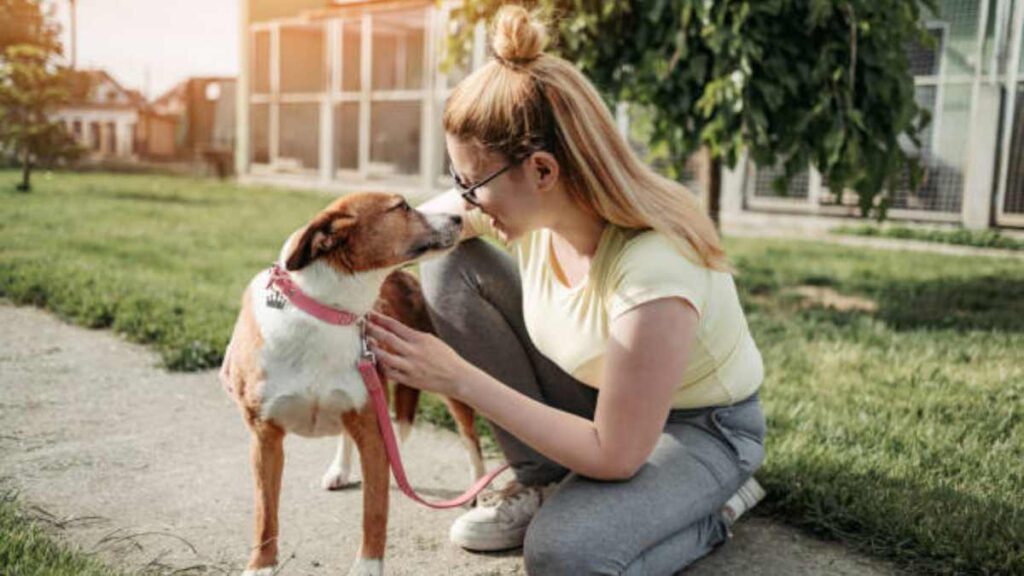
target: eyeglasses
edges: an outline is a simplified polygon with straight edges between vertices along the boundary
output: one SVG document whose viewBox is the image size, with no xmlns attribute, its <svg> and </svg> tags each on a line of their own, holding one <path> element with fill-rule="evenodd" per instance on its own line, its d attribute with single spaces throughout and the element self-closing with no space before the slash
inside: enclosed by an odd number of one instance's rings
<svg viewBox="0 0 1024 576">
<path fill-rule="evenodd" d="M 479 208 L 480 204 L 476 196 L 476 190 L 484 186 L 514 166 L 522 162 L 521 160 L 511 162 L 500 169 L 484 178 L 475 184 L 468 186 L 462 183 L 459 177 L 456 173 L 453 166 L 449 161 L 449 171 L 456 185 L 461 191 L 461 195 L 464 200 L 470 204 Z"/>
</svg>

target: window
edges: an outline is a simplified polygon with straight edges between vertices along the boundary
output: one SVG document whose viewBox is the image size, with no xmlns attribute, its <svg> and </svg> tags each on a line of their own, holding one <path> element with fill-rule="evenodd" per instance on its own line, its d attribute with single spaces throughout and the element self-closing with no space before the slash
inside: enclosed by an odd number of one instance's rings
<svg viewBox="0 0 1024 576">
<path fill-rule="evenodd" d="M 370 155 L 371 172 L 377 175 L 414 175 L 420 172 L 420 132 L 421 102 L 416 100 L 407 102 L 374 102 L 371 107 Z"/>
<path fill-rule="evenodd" d="M 365 169 L 370 177 L 414 177 L 421 173 L 420 157 L 422 132 L 421 127 L 424 102 L 432 96 L 424 89 L 426 85 L 425 61 L 427 12 L 423 9 L 382 13 L 372 17 L 372 60 L 370 117 L 369 146 L 369 165 Z"/>
<path fill-rule="evenodd" d="M 106 126 L 109 135 L 108 140 L 108 147 L 106 151 L 111 154 L 115 154 L 118 152 L 117 139 L 117 125 L 113 122 L 108 122 Z"/>
<path fill-rule="evenodd" d="M 345 92 L 358 91 L 361 86 L 361 19 L 350 19 L 343 22 L 341 28 L 341 90 Z"/>
<path fill-rule="evenodd" d="M 945 36 L 946 27 L 941 26 L 929 26 L 927 31 L 933 45 L 930 46 L 916 41 L 906 48 L 911 74 L 915 76 L 937 76 L 940 72 L 940 62 Z"/>
<path fill-rule="evenodd" d="M 276 165 L 285 170 L 297 170 L 316 169 L 319 165 L 319 103 L 285 103 L 280 105 L 280 128 L 279 151 Z"/>
<path fill-rule="evenodd" d="M 250 97 L 250 162 L 267 165 L 274 171 L 307 172 L 332 169 L 349 177 L 356 173 L 361 178 L 399 178 L 409 181 L 417 178 L 429 167 L 432 174 L 440 157 L 430 159 L 429 166 L 421 165 L 424 111 L 432 105 L 440 107 L 440 95 L 427 90 L 434 78 L 427 70 L 429 23 L 438 8 L 421 6 L 414 9 L 396 10 L 390 9 L 310 23 L 288 20 L 253 25 L 252 90 Z M 329 154 L 320 154 L 321 123 L 332 132 Z M 330 159 L 329 166 L 322 165 L 320 159 Z"/>
<path fill-rule="evenodd" d="M 334 147 L 336 169 L 354 171 L 358 169 L 359 117 L 359 104 L 355 102 L 346 102 L 335 105 L 334 110 Z"/>
<path fill-rule="evenodd" d="M 250 161 L 255 164 L 267 164 L 270 162 L 269 139 L 270 134 L 269 121 L 269 104 L 250 104 Z"/>
<path fill-rule="evenodd" d="M 917 189 L 909 189 L 909 179 L 904 180 L 895 192 L 892 199 L 892 207 L 899 208 L 946 212 L 959 212 L 961 208 L 964 166 L 966 162 L 966 140 L 963 135 L 969 133 L 971 84 L 948 84 L 941 87 L 945 95 L 939 100 L 939 86 L 918 84 L 915 89 L 915 97 L 918 105 L 932 113 L 933 119 L 920 135 L 921 149 L 918 153 L 906 139 L 901 139 L 900 145 L 919 157 L 924 173 Z"/>
<path fill-rule="evenodd" d="M 325 91 L 324 40 L 323 26 L 319 25 L 294 25 L 290 26 L 282 26 L 280 30 L 280 89 L 282 93 L 316 93 Z"/>
<path fill-rule="evenodd" d="M 418 90 L 424 88 L 425 28 L 425 13 L 421 10 L 406 12 L 393 12 L 374 16 L 372 38 L 373 71 L 372 84 L 374 90 Z"/>
<path fill-rule="evenodd" d="M 101 149 L 101 131 L 99 122 L 94 121 L 89 123 L 90 133 L 90 145 L 93 150 L 98 151 Z"/>
<path fill-rule="evenodd" d="M 270 81 L 271 51 L 271 39 L 269 30 L 260 30 L 253 33 L 252 77 L 252 93 L 266 94 L 271 91 Z"/>
</svg>

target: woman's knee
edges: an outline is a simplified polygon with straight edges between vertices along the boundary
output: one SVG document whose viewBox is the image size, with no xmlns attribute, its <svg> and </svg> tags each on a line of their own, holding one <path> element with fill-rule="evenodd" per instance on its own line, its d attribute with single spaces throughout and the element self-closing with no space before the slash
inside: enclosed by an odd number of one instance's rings
<svg viewBox="0 0 1024 576">
<path fill-rule="evenodd" d="M 468 308 L 473 308 L 472 301 L 485 300 L 505 310 L 519 294 L 519 278 L 514 259 L 502 250 L 478 238 L 474 238 L 462 242 L 447 254 L 420 263 L 420 284 L 423 289 L 423 295 L 434 314 L 444 315 L 450 309 L 459 314 L 465 314 Z"/>
<path fill-rule="evenodd" d="M 455 281 L 464 281 L 477 271 L 484 269 L 487 261 L 494 260 L 497 256 L 498 249 L 477 238 L 461 241 L 450 253 L 420 262 L 420 280 L 426 291 L 428 286 L 433 289 L 450 284 Z"/>
<path fill-rule="evenodd" d="M 557 522 L 538 513 L 529 526 L 524 541 L 523 556 L 526 573 L 531 576 L 541 576 L 567 574 L 584 576 L 595 575 L 619 575 L 624 567 L 613 559 L 607 557 L 595 539 L 588 538 L 580 526 L 565 521 Z"/>
</svg>

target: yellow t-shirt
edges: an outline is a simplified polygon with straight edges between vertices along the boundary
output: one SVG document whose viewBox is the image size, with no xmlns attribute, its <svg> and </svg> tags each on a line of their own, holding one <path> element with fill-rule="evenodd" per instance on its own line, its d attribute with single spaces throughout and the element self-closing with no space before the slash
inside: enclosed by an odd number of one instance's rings
<svg viewBox="0 0 1024 576">
<path fill-rule="evenodd" d="M 652 230 L 631 230 L 608 224 L 603 232 L 586 277 L 576 287 L 568 288 L 555 274 L 552 259 L 551 232 L 546 229 L 532 231 L 504 246 L 517 258 L 522 281 L 524 320 L 530 336 L 538 350 L 575 378 L 600 390 L 610 324 L 616 317 L 645 302 L 666 297 L 680 297 L 690 302 L 699 314 L 699 327 L 683 379 L 673 397 L 672 408 L 691 408 L 734 403 L 747 397 L 757 390 L 763 379 L 763 361 L 749 331 L 732 276 L 700 266 L 681 254 L 664 235 Z M 465 223 L 473 232 L 498 238 L 487 217 L 478 209 L 467 213 Z"/>
</svg>

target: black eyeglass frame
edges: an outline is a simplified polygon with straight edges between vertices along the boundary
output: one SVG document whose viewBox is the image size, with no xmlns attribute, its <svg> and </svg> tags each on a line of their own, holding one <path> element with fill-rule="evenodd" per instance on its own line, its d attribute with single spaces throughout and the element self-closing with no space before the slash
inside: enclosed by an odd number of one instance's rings
<svg viewBox="0 0 1024 576">
<path fill-rule="evenodd" d="M 493 173 L 485 177 L 478 182 L 468 187 L 463 184 L 454 169 L 453 165 L 449 160 L 449 171 L 454 181 L 456 187 L 460 189 L 462 198 L 467 202 L 477 208 L 481 206 L 476 196 L 476 190 L 484 186 L 495 179 L 508 170 L 526 160 L 529 155 L 520 159 L 512 161 Z"/>
</svg>

